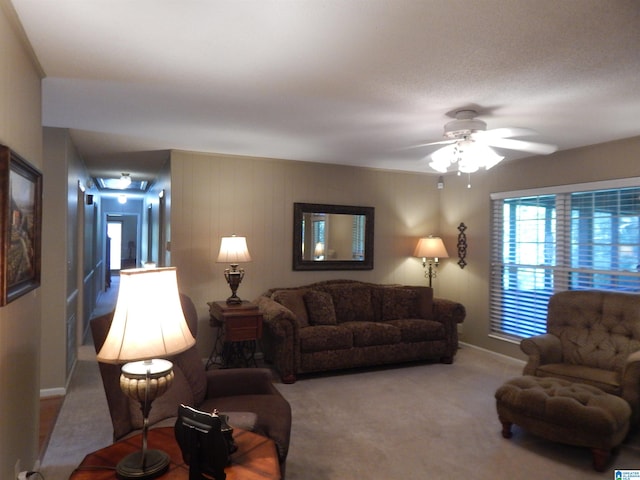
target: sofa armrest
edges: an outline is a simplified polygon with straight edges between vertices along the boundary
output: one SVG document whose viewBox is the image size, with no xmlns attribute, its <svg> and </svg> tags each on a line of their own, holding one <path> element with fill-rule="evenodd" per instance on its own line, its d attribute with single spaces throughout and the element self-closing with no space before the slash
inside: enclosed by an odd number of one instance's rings
<svg viewBox="0 0 640 480">
<path fill-rule="evenodd" d="M 554 363 L 560 363 L 562 360 L 562 352 L 560 339 L 554 335 L 546 333 L 521 340 L 520 346 L 521 350 L 529 357 L 523 371 L 523 375 L 535 375 L 538 367 L 545 364 Z"/>
<path fill-rule="evenodd" d="M 458 323 L 462 323 L 465 319 L 466 313 L 465 307 L 460 303 L 441 298 L 433 298 L 432 320 L 439 322 L 444 326 L 446 341 L 446 351 L 441 360 L 444 363 L 451 363 L 458 348 Z"/>
<path fill-rule="evenodd" d="M 273 378 L 271 370 L 266 368 L 234 368 L 228 369 L 206 370 L 207 388 L 206 398 L 225 397 L 243 395 L 268 394 L 276 394 L 277 390 L 273 384 Z"/>
<path fill-rule="evenodd" d="M 466 310 L 463 304 L 446 299 L 440 298 L 433 298 L 433 310 L 434 320 L 443 322 L 447 319 L 451 319 L 455 323 L 462 323 L 466 316 Z"/>
<path fill-rule="evenodd" d="M 640 351 L 635 351 L 627 357 L 623 370 L 621 379 L 622 397 L 632 406 L 632 417 L 631 419 L 632 425 L 637 425 L 640 420 L 640 412 L 638 409 L 638 405 L 640 405 Z"/>
<path fill-rule="evenodd" d="M 254 302 L 258 307 L 263 316 L 263 320 L 264 326 L 270 330 L 273 336 L 283 339 L 290 335 L 290 330 L 299 328 L 298 322 L 293 312 L 283 305 L 266 296 L 259 296 Z"/>
<path fill-rule="evenodd" d="M 300 362 L 299 354 L 300 350 L 299 339 L 299 331 L 300 327 L 297 318 L 290 309 L 268 297 L 263 295 L 254 300 L 263 316 L 263 322 L 264 330 L 261 344 L 266 361 L 274 364 L 281 376 L 284 383 L 292 383 L 295 379 L 295 374 Z"/>
</svg>

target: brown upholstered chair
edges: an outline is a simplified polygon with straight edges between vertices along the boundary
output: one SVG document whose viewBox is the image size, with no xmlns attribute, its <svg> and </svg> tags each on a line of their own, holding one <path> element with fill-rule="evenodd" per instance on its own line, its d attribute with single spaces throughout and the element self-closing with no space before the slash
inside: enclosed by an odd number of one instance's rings
<svg viewBox="0 0 640 480">
<path fill-rule="evenodd" d="M 289 445 L 291 422 L 291 409 L 289 404 L 272 383 L 272 372 L 268 369 L 227 369 L 206 371 L 195 346 L 172 358 L 175 376 L 174 383 L 166 393 L 153 402 L 149 420 L 150 427 L 173 425 L 180 402 L 206 411 L 235 412 L 252 412 L 256 414 L 255 424 L 253 430 L 272 439 L 276 443 L 283 479 Z M 112 419 L 114 441 L 142 430 L 142 417 L 139 404 L 125 396 L 119 386 L 120 366 L 98 362 Z M 96 353 L 100 350 L 106 338 L 112 321 L 113 312 L 94 319 L 90 322 Z M 191 298 L 181 294 L 181 301 L 186 320 L 193 335 L 197 335 L 197 313 Z"/>
<path fill-rule="evenodd" d="M 610 394 L 622 397 L 628 402 L 632 410 L 631 427 L 640 426 L 640 295 L 635 294 L 592 290 L 588 291 L 565 291 L 554 294 L 549 301 L 547 317 L 547 333 L 522 340 L 520 349 L 529 356 L 522 374 L 541 377 L 553 377 L 594 386 Z"/>
</svg>

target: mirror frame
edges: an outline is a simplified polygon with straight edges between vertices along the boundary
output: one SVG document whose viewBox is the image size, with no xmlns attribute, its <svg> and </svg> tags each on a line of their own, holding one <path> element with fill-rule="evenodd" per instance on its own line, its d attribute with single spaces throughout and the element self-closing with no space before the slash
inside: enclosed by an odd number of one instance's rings
<svg viewBox="0 0 640 480">
<path fill-rule="evenodd" d="M 374 207 L 349 206 L 306 203 L 294 203 L 293 234 L 293 270 L 372 270 L 374 265 L 374 231 L 375 211 Z M 324 260 L 320 261 L 306 260 L 302 259 L 302 222 L 304 213 L 322 213 L 333 214 L 364 215 L 366 219 L 365 224 L 365 242 L 364 257 L 363 261 L 349 260 Z"/>
</svg>

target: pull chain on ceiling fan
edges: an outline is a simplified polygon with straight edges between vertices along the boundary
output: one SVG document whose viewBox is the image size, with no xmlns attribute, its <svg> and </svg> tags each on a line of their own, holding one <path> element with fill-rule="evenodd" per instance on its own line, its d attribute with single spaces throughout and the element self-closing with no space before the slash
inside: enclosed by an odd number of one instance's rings
<svg viewBox="0 0 640 480">
<path fill-rule="evenodd" d="M 446 124 L 444 128 L 444 136 L 446 140 L 428 143 L 420 146 L 439 145 L 447 145 L 430 154 L 431 161 L 428 166 L 441 173 L 446 173 L 451 166 L 457 165 L 458 173 L 472 173 L 482 168 L 488 170 L 503 160 L 504 156 L 498 154 L 492 147 L 529 152 L 536 154 L 549 154 L 556 151 L 557 147 L 553 145 L 533 142 L 510 138 L 537 134 L 533 130 L 522 128 L 500 128 L 488 130 L 485 122 L 476 118 L 478 114 L 475 110 L 465 109 L 456 112 L 454 120 Z"/>
</svg>

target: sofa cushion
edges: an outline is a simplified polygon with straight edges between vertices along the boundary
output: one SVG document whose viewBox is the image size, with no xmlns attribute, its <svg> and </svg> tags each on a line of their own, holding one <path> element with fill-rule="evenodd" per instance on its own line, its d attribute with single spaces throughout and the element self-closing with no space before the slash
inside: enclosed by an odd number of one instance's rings
<svg viewBox="0 0 640 480">
<path fill-rule="evenodd" d="M 307 353 L 333 350 L 350 349 L 353 345 L 353 336 L 351 331 L 341 325 L 334 326 L 324 325 L 318 325 L 300 330 L 300 352 Z"/>
<path fill-rule="evenodd" d="M 337 321 L 339 323 L 351 321 L 374 321 L 374 316 L 371 299 L 371 287 L 367 285 L 351 284 L 345 284 L 333 285 L 326 288 L 333 300 Z"/>
<path fill-rule="evenodd" d="M 418 293 L 414 290 L 397 287 L 399 288 L 388 288 L 383 291 L 382 314 L 382 320 L 388 320 L 415 318 L 420 318 L 420 313 L 418 299 Z"/>
<path fill-rule="evenodd" d="M 575 383 L 579 383 L 591 385 L 611 394 L 620 396 L 622 392 L 620 381 L 620 377 L 616 371 L 602 369 L 580 365 L 565 363 L 551 363 L 539 366 L 535 373 L 539 377 L 553 377 L 563 379 Z"/>
<path fill-rule="evenodd" d="M 401 339 L 401 331 L 393 325 L 379 322 L 367 322 L 358 321 L 354 322 L 345 322 L 340 325 L 349 329 L 353 335 L 353 345 L 356 347 L 363 347 L 379 345 L 387 345 L 400 343 Z"/>
<path fill-rule="evenodd" d="M 426 341 L 430 341 L 444 339 L 446 334 L 445 329 L 443 324 L 437 321 L 421 319 L 399 319 L 383 322 L 392 325 L 400 330 L 402 339 L 402 342 L 407 343 Z"/>
<path fill-rule="evenodd" d="M 304 298 L 307 289 L 285 289 L 281 290 L 278 290 L 273 293 L 272 299 L 277 302 L 283 305 L 292 311 L 298 321 L 300 327 L 305 327 L 309 325 L 308 315 Z"/>
<path fill-rule="evenodd" d="M 417 286 L 402 287 L 408 289 L 418 292 L 418 306 L 420 314 L 418 318 L 428 319 L 432 319 L 434 316 L 433 288 L 429 287 Z"/>
<path fill-rule="evenodd" d="M 413 318 L 431 318 L 433 307 L 433 289 L 426 287 L 388 287 L 382 290 L 382 320 L 389 320 Z"/>
<path fill-rule="evenodd" d="M 325 292 L 314 290 L 309 290 L 303 295 L 307 310 L 309 322 L 312 325 L 337 325 L 336 315 L 331 295 Z"/>
</svg>

